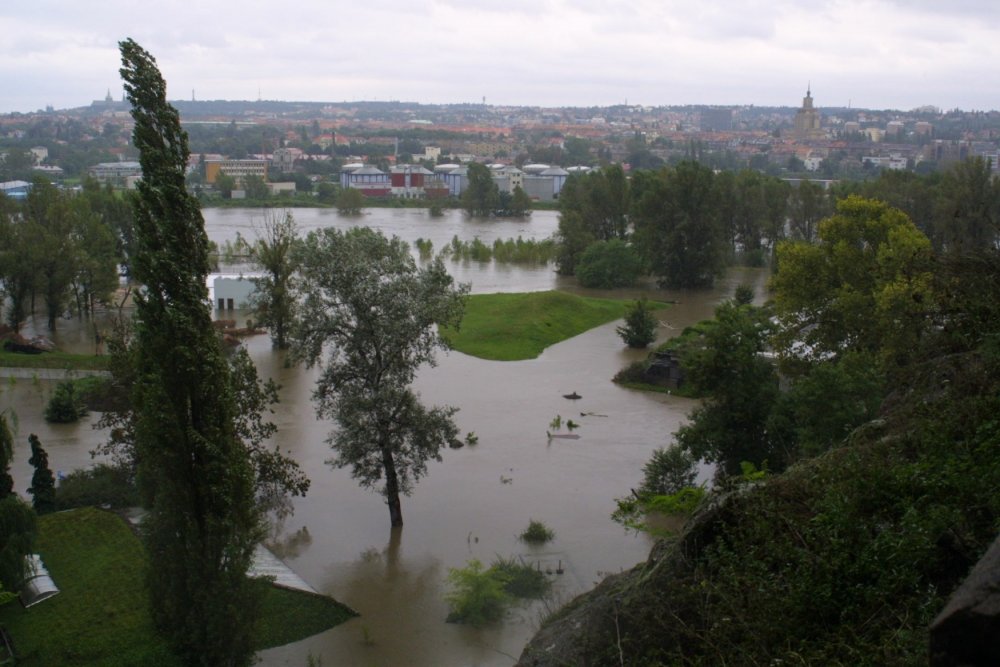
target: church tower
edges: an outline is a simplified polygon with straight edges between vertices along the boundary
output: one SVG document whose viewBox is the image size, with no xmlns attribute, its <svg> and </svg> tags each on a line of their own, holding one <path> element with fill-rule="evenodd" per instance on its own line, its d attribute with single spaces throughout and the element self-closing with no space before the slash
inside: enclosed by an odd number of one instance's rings
<svg viewBox="0 0 1000 667">
<path fill-rule="evenodd" d="M 794 137 L 798 139 L 823 138 L 824 134 L 821 128 L 819 111 L 813 107 L 813 99 L 811 96 L 811 84 L 807 88 L 806 96 L 803 99 L 802 107 L 797 111 L 794 121 Z"/>
</svg>

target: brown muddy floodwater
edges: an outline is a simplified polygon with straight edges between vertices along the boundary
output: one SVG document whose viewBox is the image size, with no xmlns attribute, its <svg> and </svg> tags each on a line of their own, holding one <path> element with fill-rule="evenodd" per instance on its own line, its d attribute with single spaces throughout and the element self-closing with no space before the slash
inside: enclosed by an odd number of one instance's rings
<svg viewBox="0 0 1000 667">
<path fill-rule="evenodd" d="M 272 377 L 283 386 L 273 419 L 280 428 L 275 440 L 301 464 L 314 483 L 307 497 L 294 500 L 295 513 L 274 530 L 273 548 L 307 583 L 358 610 L 360 617 L 306 640 L 260 653 L 261 664 L 305 666 L 309 656 L 320 657 L 323 665 L 434 666 L 511 665 L 547 610 L 594 586 L 605 574 L 622 571 L 645 559 L 651 543 L 648 537 L 631 533 L 609 520 L 615 500 L 640 483 L 642 466 L 655 448 L 666 445 L 694 403 L 686 399 L 622 389 L 609 380 L 622 367 L 645 353 L 627 350 L 615 333 L 616 321 L 549 348 L 538 359 L 516 362 L 485 361 L 454 352 L 439 355 L 438 366 L 421 370 L 416 385 L 425 403 L 459 407 L 456 420 L 462 433 L 475 432 L 480 442 L 457 450 L 446 449 L 402 505 L 405 527 L 390 531 L 388 511 L 380 496 L 357 486 L 348 473 L 325 464 L 333 456 L 326 442 L 332 424 L 317 420 L 310 399 L 316 375 L 302 368 L 284 368 L 282 355 L 272 351 L 266 335 L 249 339 L 247 346 L 262 376 Z M 446 573 L 474 558 L 487 564 L 498 556 L 522 558 L 553 572 L 561 561 L 564 574 L 553 574 L 553 600 L 516 607 L 500 625 L 479 629 L 446 623 Z M 430 238 L 436 250 L 457 234 L 461 239 L 546 238 L 556 230 L 557 213 L 537 212 L 527 221 L 470 221 L 457 211 L 435 219 L 418 209 L 371 209 L 361 218 L 344 218 L 329 209 L 295 209 L 299 229 L 365 224 L 405 239 Z M 13 474 L 22 494 L 30 483 L 27 435 L 35 431 L 48 451 L 52 469 L 65 471 L 93 463 L 88 453 L 105 435 L 92 429 L 93 415 L 74 425 L 47 425 L 40 415 L 55 383 L 42 380 L 3 380 L 0 408 L 14 407 L 19 421 Z M 754 285 L 760 299 L 767 275 L 761 270 L 735 269 L 711 291 L 694 292 L 647 289 L 614 294 L 678 301 L 659 315 L 663 339 L 704 318 L 743 281 Z M 473 292 L 564 290 L 599 296 L 606 294 L 580 288 L 547 268 L 448 263 L 458 281 L 471 282 Z M 261 212 L 249 209 L 211 209 L 204 212 L 209 236 L 219 243 L 235 238 L 236 231 L 252 239 Z M 62 319 L 56 342 L 66 349 L 92 350 L 92 328 Z M 556 534 L 545 547 L 528 547 L 516 538 L 532 518 L 545 522 Z M 548 424 L 558 415 L 580 423 L 577 440 L 547 439 Z M 575 391 L 583 397 L 575 402 L 562 397 Z"/>
</svg>

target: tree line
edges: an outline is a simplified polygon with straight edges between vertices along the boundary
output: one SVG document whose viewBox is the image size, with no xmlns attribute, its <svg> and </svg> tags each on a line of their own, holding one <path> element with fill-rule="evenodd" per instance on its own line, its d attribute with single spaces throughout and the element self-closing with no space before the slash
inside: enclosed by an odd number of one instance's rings
<svg viewBox="0 0 1000 667">
<path fill-rule="evenodd" d="M 988 160 L 976 158 L 957 163 L 948 171 L 921 176 L 908 172 L 884 171 L 874 180 L 835 183 L 830 189 L 806 180 L 796 184 L 752 170 L 716 171 L 698 162 L 687 161 L 657 170 L 638 170 L 628 178 L 617 164 L 567 179 L 560 195 L 558 271 L 566 275 L 577 275 L 585 286 L 606 287 L 634 282 L 640 275 L 652 275 L 667 287 L 709 287 L 725 267 L 736 262 L 758 265 L 773 261 L 777 245 L 784 240 L 816 241 L 819 221 L 832 215 L 838 202 L 851 195 L 880 200 L 906 213 L 936 250 L 968 251 L 996 247 L 1000 208 L 1000 187 Z M 596 282 L 587 274 L 595 263 L 622 266 L 621 272 Z"/>
<path fill-rule="evenodd" d="M 26 318 L 35 312 L 38 300 L 44 308 L 49 330 L 54 332 L 59 318 L 69 309 L 81 317 L 92 315 L 98 305 L 109 303 L 119 284 L 120 267 L 127 270 L 129 251 L 133 241 L 130 195 L 121 195 L 93 181 L 86 181 L 79 194 L 57 188 L 42 178 L 37 178 L 25 201 L 19 203 L 4 197 L 0 198 L 0 294 L 8 300 L 5 323 L 17 332 Z"/>
<path fill-rule="evenodd" d="M 951 218 L 931 217 L 948 233 L 936 242 L 904 212 L 882 201 L 852 194 L 838 201 L 833 214 L 819 221 L 815 240 L 787 239 L 777 243 L 767 303 L 758 307 L 744 289 L 717 307 L 714 318 L 680 350 L 686 379 L 705 399 L 645 466 L 640 488 L 619 502 L 615 519 L 645 529 L 648 513 L 695 513 L 672 549 L 660 544 L 633 585 L 605 593 L 623 600 L 614 624 L 587 630 L 596 647 L 593 664 L 619 664 L 621 654 L 638 664 L 682 661 L 689 664 L 801 662 L 805 664 L 859 663 L 912 664 L 927 661 L 929 625 L 996 536 L 1000 507 L 992 490 L 1000 483 L 997 425 L 1000 310 L 1000 253 L 995 245 L 999 229 L 977 206 Z M 712 462 L 717 470 L 712 488 L 696 486 L 696 460 Z M 974 162 L 958 167 L 952 177 L 961 182 L 962 171 L 984 167 Z M 943 206 L 950 200 L 947 188 L 936 191 Z"/>
</svg>

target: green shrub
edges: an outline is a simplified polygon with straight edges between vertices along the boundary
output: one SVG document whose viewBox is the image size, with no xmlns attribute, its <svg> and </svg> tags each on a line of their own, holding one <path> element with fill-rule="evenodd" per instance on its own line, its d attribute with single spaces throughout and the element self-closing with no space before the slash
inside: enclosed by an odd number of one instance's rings
<svg viewBox="0 0 1000 667">
<path fill-rule="evenodd" d="M 689 517 L 701 503 L 707 494 L 704 487 L 685 487 L 674 494 L 654 495 L 637 495 L 616 499 L 616 508 L 611 517 L 614 521 L 634 530 L 648 532 L 654 535 L 663 535 L 670 534 L 674 528 L 665 529 L 652 526 L 647 522 L 648 515 L 654 514 L 669 517 Z"/>
<path fill-rule="evenodd" d="M 355 188 L 350 187 L 341 190 L 337 197 L 336 206 L 339 212 L 346 215 L 358 215 L 365 206 L 366 202 L 365 198 L 361 191 Z"/>
<path fill-rule="evenodd" d="M 654 341 L 656 336 L 657 321 L 653 316 L 647 300 L 643 298 L 634 302 L 627 311 L 624 325 L 617 328 L 616 332 L 630 348 L 644 348 Z"/>
<path fill-rule="evenodd" d="M 77 389 L 75 382 L 71 380 L 67 380 L 58 384 L 44 411 L 45 420 L 51 423 L 69 423 L 76 422 L 79 418 L 88 414 L 88 410 L 80 393 Z"/>
<path fill-rule="evenodd" d="M 533 544 L 543 544 L 554 539 L 554 532 L 543 523 L 539 521 L 530 520 L 527 528 L 523 531 L 519 537 L 522 541 Z"/>
<path fill-rule="evenodd" d="M 642 272 L 642 261 L 637 252 L 624 241 L 615 239 L 608 241 L 596 241 L 586 247 L 574 272 L 583 287 L 608 289 L 632 286 L 637 281 Z"/>
<path fill-rule="evenodd" d="M 524 599 L 540 599 L 548 593 L 551 587 L 551 583 L 541 571 L 515 558 L 504 559 L 498 556 L 488 571 L 501 582 L 505 592 L 514 597 Z"/>
<path fill-rule="evenodd" d="M 646 383 L 646 378 L 645 374 L 648 367 L 648 360 L 634 361 L 617 372 L 612 381 L 626 386 Z"/>
<path fill-rule="evenodd" d="M 415 240 L 415 245 L 418 251 L 419 257 L 422 261 L 430 260 L 433 256 L 433 241 L 429 239 L 423 239 L 422 237 Z"/>
<path fill-rule="evenodd" d="M 445 597 L 451 608 L 447 621 L 472 625 L 477 627 L 499 620 L 503 615 L 509 600 L 509 596 L 502 583 L 491 570 L 484 570 L 480 560 L 472 559 L 465 568 L 451 568 L 447 578 L 452 589 Z"/>
<path fill-rule="evenodd" d="M 133 507 L 140 503 L 134 480 L 126 470 L 105 464 L 99 464 L 90 469 L 73 471 L 60 481 L 56 497 L 57 508 L 61 510 L 78 507 L 95 506 L 109 506 L 113 508 Z"/>
<path fill-rule="evenodd" d="M 449 570 L 448 581 L 452 589 L 445 597 L 451 608 L 446 621 L 481 626 L 499 620 L 515 598 L 526 599 L 541 599 L 550 591 L 551 583 L 541 571 L 515 558 L 504 559 L 498 556 L 488 569 L 484 570 L 481 561 L 474 559 L 469 561 L 465 568 L 453 568 Z"/>
<path fill-rule="evenodd" d="M 691 455 L 676 445 L 666 448 L 659 448 L 654 451 L 649 461 L 643 467 L 644 478 L 639 491 L 644 495 L 663 495 L 674 494 L 686 488 L 693 486 L 697 473 L 695 460 Z"/>
<path fill-rule="evenodd" d="M 733 300 L 739 305 L 750 305 L 754 299 L 755 293 L 753 287 L 747 284 L 740 284 L 735 288 Z"/>
<path fill-rule="evenodd" d="M 682 488 L 675 493 L 654 496 L 645 501 L 645 512 L 650 513 L 657 513 L 667 515 L 690 515 L 703 500 L 707 492 L 703 487 L 692 487 Z"/>
</svg>

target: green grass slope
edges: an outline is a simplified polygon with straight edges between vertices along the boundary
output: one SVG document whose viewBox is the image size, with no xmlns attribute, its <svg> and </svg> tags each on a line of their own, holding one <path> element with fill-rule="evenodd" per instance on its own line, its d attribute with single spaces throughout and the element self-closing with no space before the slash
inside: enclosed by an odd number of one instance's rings
<svg viewBox="0 0 1000 667">
<path fill-rule="evenodd" d="M 108 364 L 108 357 L 64 352 L 60 351 L 44 352 L 40 354 L 26 354 L 3 350 L 0 346 L 0 367 L 84 370 L 107 370 Z"/>
<path fill-rule="evenodd" d="M 85 508 L 40 517 L 37 549 L 61 593 L 25 611 L 16 601 L 0 608 L 0 624 L 6 626 L 14 640 L 19 657 L 18 665 L 31 666 L 59 665 L 68 667 L 88 665 L 124 666 L 155 665 L 166 667 L 181 664 L 154 631 L 143 581 L 144 558 L 141 543 L 124 521 L 114 514 L 92 508 Z M 258 630 L 258 649 L 268 648 L 304 638 L 351 618 L 352 611 L 330 598 L 267 586 L 263 605 L 264 611 Z"/>
</svg>

